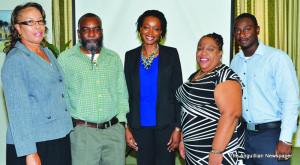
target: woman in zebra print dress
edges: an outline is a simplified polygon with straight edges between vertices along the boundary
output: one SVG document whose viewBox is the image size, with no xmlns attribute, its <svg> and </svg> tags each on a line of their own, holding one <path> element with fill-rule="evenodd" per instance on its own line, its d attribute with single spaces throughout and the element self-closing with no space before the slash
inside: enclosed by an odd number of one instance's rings
<svg viewBox="0 0 300 165">
<path fill-rule="evenodd" d="M 176 93 L 176 97 L 182 107 L 181 118 L 183 143 L 180 143 L 179 149 L 181 155 L 185 160 L 186 164 L 214 164 L 219 165 L 224 164 L 238 164 L 240 161 L 239 155 L 243 154 L 243 131 L 239 121 L 242 111 L 242 83 L 239 77 L 228 67 L 220 62 L 222 54 L 223 39 L 222 36 L 214 33 L 202 37 L 198 44 L 196 56 L 200 69 L 190 76 L 186 83 L 179 87 Z"/>
</svg>

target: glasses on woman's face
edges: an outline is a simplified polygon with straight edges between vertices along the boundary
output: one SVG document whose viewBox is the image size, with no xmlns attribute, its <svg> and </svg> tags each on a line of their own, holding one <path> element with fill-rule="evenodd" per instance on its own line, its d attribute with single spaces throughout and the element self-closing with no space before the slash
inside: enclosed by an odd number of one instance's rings
<svg viewBox="0 0 300 165">
<path fill-rule="evenodd" d="M 28 20 L 30 21 L 27 21 L 16 23 L 19 24 L 30 26 L 35 26 L 37 22 L 39 25 L 45 25 L 46 23 L 46 21 L 44 20 L 37 21 L 33 20 Z"/>
</svg>

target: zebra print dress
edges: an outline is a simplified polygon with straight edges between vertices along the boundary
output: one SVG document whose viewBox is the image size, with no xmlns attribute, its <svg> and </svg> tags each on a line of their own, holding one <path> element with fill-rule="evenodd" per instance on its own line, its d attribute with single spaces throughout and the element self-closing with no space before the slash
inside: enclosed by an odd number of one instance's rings
<svg viewBox="0 0 300 165">
<path fill-rule="evenodd" d="M 230 68 L 223 64 L 222 64 L 203 78 L 199 80 L 192 82 L 192 78 L 198 73 L 196 72 L 189 77 L 188 81 L 179 87 L 176 93 L 176 98 L 180 103 L 182 108 L 181 113 L 181 120 L 186 159 L 185 160 L 187 165 L 198 164 L 200 165 L 208 163 L 209 152 L 211 151 L 212 144 L 217 127 L 219 119 L 221 115 L 215 102 L 214 95 L 214 90 L 217 85 L 228 80 L 233 80 L 237 81 L 242 85 L 241 81 L 237 74 L 233 72 Z M 222 164 L 231 165 L 238 164 L 241 158 L 237 155 L 242 155 L 244 151 L 244 133 L 243 128 L 240 123 L 239 123 L 235 130 L 231 139 L 223 154 L 223 159 Z"/>
</svg>

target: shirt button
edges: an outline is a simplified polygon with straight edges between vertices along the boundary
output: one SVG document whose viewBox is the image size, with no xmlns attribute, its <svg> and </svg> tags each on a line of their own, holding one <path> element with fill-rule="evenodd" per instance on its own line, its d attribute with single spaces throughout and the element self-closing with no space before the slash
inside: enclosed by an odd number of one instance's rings
<svg viewBox="0 0 300 165">
<path fill-rule="evenodd" d="M 100 93 L 98 96 L 99 97 L 101 97 Z"/>
<path fill-rule="evenodd" d="M 59 79 L 60 84 L 62 81 L 62 79 Z"/>
<path fill-rule="evenodd" d="M 248 109 L 245 110 L 248 111 Z"/>
<path fill-rule="evenodd" d="M 243 98 L 246 99 L 246 97 Z"/>
<path fill-rule="evenodd" d="M 62 98 L 64 98 L 64 94 L 62 94 Z"/>
<path fill-rule="evenodd" d="M 66 109 L 65 107 L 65 111 L 68 111 L 67 107 Z"/>
<path fill-rule="evenodd" d="M 47 119 L 51 119 L 51 116 L 48 116 Z"/>
<path fill-rule="evenodd" d="M 99 111 L 102 111 L 102 109 L 99 109 Z"/>
<path fill-rule="evenodd" d="M 250 120 L 249 122 L 251 122 Z"/>
<path fill-rule="evenodd" d="M 245 75 L 247 73 L 242 73 Z"/>
<path fill-rule="evenodd" d="M 100 81 L 99 80 L 95 81 L 97 82 L 98 85 Z"/>
</svg>

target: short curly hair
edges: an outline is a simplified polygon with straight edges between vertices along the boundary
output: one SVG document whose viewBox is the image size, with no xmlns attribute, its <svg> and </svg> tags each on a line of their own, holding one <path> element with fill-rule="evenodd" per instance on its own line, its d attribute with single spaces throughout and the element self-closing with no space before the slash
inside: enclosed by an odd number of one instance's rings
<svg viewBox="0 0 300 165">
<path fill-rule="evenodd" d="M 163 38 L 165 37 L 166 33 L 167 25 L 167 21 L 163 13 L 157 10 L 149 10 L 145 11 L 142 15 L 140 15 L 136 23 L 137 27 L 136 31 L 139 33 L 140 33 L 140 28 L 143 24 L 144 19 L 149 16 L 151 16 L 155 17 L 159 19 L 161 24 L 162 34 L 161 33 L 162 38 L 159 39 L 159 41 Z"/>
<path fill-rule="evenodd" d="M 234 25 L 238 19 L 245 18 L 250 18 L 253 22 L 256 29 L 258 26 L 257 20 L 255 16 L 249 13 L 244 13 L 240 14 L 234 21 Z"/>
</svg>

